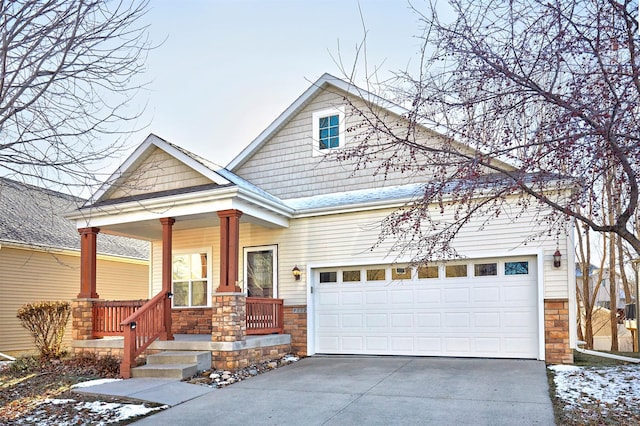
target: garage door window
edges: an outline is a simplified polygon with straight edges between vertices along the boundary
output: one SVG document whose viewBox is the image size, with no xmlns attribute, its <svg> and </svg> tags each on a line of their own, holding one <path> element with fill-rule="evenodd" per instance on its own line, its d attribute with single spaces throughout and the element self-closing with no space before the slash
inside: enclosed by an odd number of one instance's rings
<svg viewBox="0 0 640 426">
<path fill-rule="evenodd" d="M 422 267 L 418 267 L 418 278 L 421 279 L 435 279 L 439 278 L 439 267 L 437 266 L 420 266 Z"/>
<path fill-rule="evenodd" d="M 361 271 L 359 270 L 353 270 L 349 271 L 343 271 L 342 275 L 343 275 L 342 281 L 345 282 L 360 282 L 361 280 Z"/>
<path fill-rule="evenodd" d="M 367 277 L 367 281 L 383 281 L 386 279 L 385 274 L 385 269 L 369 269 L 366 271 Z"/>
<path fill-rule="evenodd" d="M 484 263 L 482 264 L 474 264 L 474 276 L 478 277 L 479 276 L 497 276 L 497 263 Z"/>
<path fill-rule="evenodd" d="M 518 262 L 505 262 L 505 275 L 528 275 L 529 271 L 529 263 L 526 261 L 520 261 Z"/>
<path fill-rule="evenodd" d="M 395 280 L 400 280 L 411 279 L 411 268 L 405 267 L 399 267 L 395 268 L 392 268 L 392 279 Z"/>
<path fill-rule="evenodd" d="M 448 278 L 463 277 L 467 277 L 467 266 L 468 265 L 465 264 L 461 265 L 446 265 L 446 277 Z"/>
<path fill-rule="evenodd" d="M 336 283 L 337 281 L 337 272 L 320 272 L 320 283 Z"/>
</svg>

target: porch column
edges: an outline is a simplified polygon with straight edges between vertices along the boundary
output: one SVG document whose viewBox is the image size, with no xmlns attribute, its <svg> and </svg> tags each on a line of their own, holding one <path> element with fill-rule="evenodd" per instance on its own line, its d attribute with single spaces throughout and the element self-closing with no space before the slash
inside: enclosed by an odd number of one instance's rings
<svg viewBox="0 0 640 426">
<path fill-rule="evenodd" d="M 217 290 L 218 293 L 226 293 L 239 292 L 242 290 L 237 286 L 238 276 L 239 229 L 239 222 L 242 212 L 234 209 L 217 211 L 220 221 L 220 284 Z"/>
<path fill-rule="evenodd" d="M 80 292 L 77 296 L 78 299 L 95 299 L 99 298 L 96 289 L 96 275 L 97 263 L 96 259 L 97 243 L 97 235 L 100 231 L 100 228 L 91 227 L 78 229 L 81 237 L 81 263 Z"/>
<path fill-rule="evenodd" d="M 168 294 L 172 288 L 172 227 L 175 222 L 174 218 L 169 217 L 165 218 L 161 218 L 160 221 L 162 225 L 162 292 Z M 171 299 L 165 296 L 164 303 L 164 319 L 165 331 L 160 335 L 160 340 L 174 340 L 172 329 L 171 304 Z"/>
</svg>

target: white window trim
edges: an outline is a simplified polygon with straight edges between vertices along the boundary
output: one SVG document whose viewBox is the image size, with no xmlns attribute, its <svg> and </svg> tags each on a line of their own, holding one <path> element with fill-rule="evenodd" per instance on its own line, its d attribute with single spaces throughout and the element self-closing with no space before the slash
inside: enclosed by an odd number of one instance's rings
<svg viewBox="0 0 640 426">
<path fill-rule="evenodd" d="M 243 248 L 243 281 L 244 293 L 248 298 L 248 282 L 247 277 L 248 253 L 253 252 L 260 251 L 273 250 L 273 294 L 272 298 L 278 298 L 278 244 L 275 245 L 253 246 Z"/>
<path fill-rule="evenodd" d="M 317 156 L 326 155 L 327 153 L 344 147 L 346 142 L 345 106 L 341 106 L 314 112 L 312 115 L 312 148 L 313 156 Z M 331 116 L 334 115 L 338 115 L 339 119 L 339 146 L 335 148 L 319 149 L 319 120 L 324 117 Z"/>
<path fill-rule="evenodd" d="M 172 252 L 171 273 L 171 280 L 172 292 L 173 290 L 173 257 L 177 255 L 190 255 L 198 253 L 207 253 L 207 305 L 201 306 L 174 306 L 172 301 L 172 309 L 201 309 L 210 308 L 213 291 L 212 284 L 212 273 L 213 269 L 212 264 L 212 252 L 211 248 L 202 248 L 198 249 L 180 249 L 182 250 Z M 191 287 L 189 287 L 188 301 L 191 301 Z"/>
</svg>

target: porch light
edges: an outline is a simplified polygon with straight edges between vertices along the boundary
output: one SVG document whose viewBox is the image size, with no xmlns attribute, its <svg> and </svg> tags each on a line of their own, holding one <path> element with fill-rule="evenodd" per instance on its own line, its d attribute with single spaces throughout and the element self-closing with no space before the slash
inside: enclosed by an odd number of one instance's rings
<svg viewBox="0 0 640 426">
<path fill-rule="evenodd" d="M 136 325 L 137 326 L 136 322 L 130 322 L 129 325 L 132 330 L 136 329 Z"/>
<path fill-rule="evenodd" d="M 555 252 L 553 255 L 553 266 L 557 268 L 559 268 L 561 265 L 561 254 L 558 248 Z"/>
<path fill-rule="evenodd" d="M 172 292 L 168 292 L 167 295 L 168 299 L 172 299 L 173 295 L 173 294 Z"/>
<path fill-rule="evenodd" d="M 293 275 L 296 281 L 300 280 L 301 274 L 301 272 L 299 268 L 298 268 L 296 264 L 292 270 Z"/>
</svg>

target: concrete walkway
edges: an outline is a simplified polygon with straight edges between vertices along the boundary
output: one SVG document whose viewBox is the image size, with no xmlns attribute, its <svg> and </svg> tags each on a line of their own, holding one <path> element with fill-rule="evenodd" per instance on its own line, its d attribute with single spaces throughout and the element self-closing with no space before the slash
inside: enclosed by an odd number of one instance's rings
<svg viewBox="0 0 640 426">
<path fill-rule="evenodd" d="M 410 425 L 414 424 L 491 425 L 554 425 L 554 420 L 544 362 L 519 360 L 392 357 L 318 357 L 314 356 L 278 369 L 203 395 L 141 420 L 136 425 L 296 425 Z M 176 392 L 168 386 L 166 392 Z"/>
</svg>

